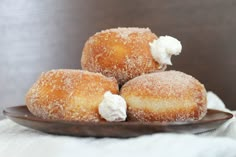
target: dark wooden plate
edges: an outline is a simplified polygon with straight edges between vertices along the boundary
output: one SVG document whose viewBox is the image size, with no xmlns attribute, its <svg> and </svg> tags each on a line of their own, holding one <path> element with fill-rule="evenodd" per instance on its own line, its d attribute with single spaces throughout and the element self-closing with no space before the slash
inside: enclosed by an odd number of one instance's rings
<svg viewBox="0 0 236 157">
<path fill-rule="evenodd" d="M 54 120 L 46 120 L 36 117 L 30 113 L 26 106 L 19 106 L 13 107 L 6 108 L 3 112 L 5 116 L 19 124 L 33 129 L 53 134 L 68 135 L 76 136 L 107 137 L 119 137 L 121 138 L 134 137 L 147 134 L 151 134 L 161 132 L 189 133 L 198 133 L 205 132 L 216 129 L 218 127 L 223 123 L 229 119 L 233 117 L 233 115 L 229 113 L 216 110 L 211 110 L 209 109 L 206 115 L 202 120 L 191 122 L 166 123 L 152 122 L 99 122 L 100 123 L 82 122 L 58 121 Z"/>
</svg>

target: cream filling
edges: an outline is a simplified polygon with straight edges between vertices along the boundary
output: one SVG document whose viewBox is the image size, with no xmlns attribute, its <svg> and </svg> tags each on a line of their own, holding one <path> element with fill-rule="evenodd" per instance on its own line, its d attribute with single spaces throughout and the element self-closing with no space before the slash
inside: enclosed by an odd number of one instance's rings
<svg viewBox="0 0 236 157">
<path fill-rule="evenodd" d="M 182 47 L 181 42 L 175 38 L 174 38 L 170 36 L 160 36 L 157 40 L 153 40 L 153 42 L 149 43 L 151 51 L 152 56 L 156 62 L 157 62 L 162 65 L 172 65 L 171 58 L 172 55 L 179 55 L 181 53 Z"/>
<path fill-rule="evenodd" d="M 121 96 L 113 94 L 109 91 L 104 94 L 104 98 L 101 103 L 100 103 L 98 108 L 99 112 L 100 115 L 107 121 L 113 122 L 124 121 L 126 120 L 127 114 L 126 115 L 127 106 L 125 101 Z"/>
</svg>

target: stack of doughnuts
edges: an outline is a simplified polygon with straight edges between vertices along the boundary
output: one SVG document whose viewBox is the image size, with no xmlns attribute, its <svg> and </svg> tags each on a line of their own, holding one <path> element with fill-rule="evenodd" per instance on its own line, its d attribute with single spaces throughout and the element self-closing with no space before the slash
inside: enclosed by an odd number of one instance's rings
<svg viewBox="0 0 236 157">
<path fill-rule="evenodd" d="M 89 38 L 85 44 L 82 54 L 81 62 L 82 70 L 75 70 L 65 69 L 53 70 L 43 73 L 26 94 L 26 104 L 30 112 L 36 116 L 45 119 L 72 121 L 84 121 L 88 122 L 111 121 L 133 121 L 152 122 L 154 121 L 163 122 L 190 121 L 199 120 L 205 116 L 207 110 L 206 105 L 206 90 L 203 84 L 191 76 L 179 71 L 165 71 L 167 65 L 171 64 L 170 57 L 173 53 L 175 55 L 180 53 L 182 47 L 176 45 L 170 37 L 160 40 L 161 37 L 158 37 L 147 28 L 132 28 L 115 28 L 99 32 Z M 168 47 L 168 43 L 163 40 L 167 39 L 171 41 L 172 47 Z M 158 51 L 158 54 L 153 54 L 154 49 Z"/>
</svg>

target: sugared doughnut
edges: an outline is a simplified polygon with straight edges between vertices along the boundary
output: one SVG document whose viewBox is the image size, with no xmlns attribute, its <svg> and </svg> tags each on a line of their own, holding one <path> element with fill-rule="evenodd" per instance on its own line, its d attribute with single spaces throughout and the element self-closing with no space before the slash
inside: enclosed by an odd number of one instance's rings
<svg viewBox="0 0 236 157">
<path fill-rule="evenodd" d="M 174 71 L 166 71 L 164 72 L 160 72 L 142 75 L 135 78 L 129 81 L 122 87 L 121 92 L 121 96 L 126 100 L 128 107 L 128 119 L 138 121 L 156 121 L 165 122 L 186 121 L 197 120 L 201 119 L 205 115 L 207 110 L 206 101 L 206 91 L 204 86 L 197 80 L 191 76 L 186 74 L 182 72 Z"/>
<path fill-rule="evenodd" d="M 124 84 L 124 83 L 133 78 L 142 74 L 156 71 L 165 69 L 166 65 L 161 65 L 153 59 L 151 52 L 150 43 L 158 37 L 147 28 L 122 28 L 110 29 L 103 31 L 97 33 L 89 38 L 84 47 L 81 60 L 82 69 L 94 72 L 99 72 L 107 76 L 111 76 L 115 77 L 120 85 Z"/>
<path fill-rule="evenodd" d="M 98 112 L 98 106 L 101 102 L 103 100 L 103 96 L 106 91 L 110 91 L 115 94 L 118 93 L 118 86 L 117 82 L 114 78 L 110 78 L 106 77 L 101 74 L 95 73 L 79 70 L 52 70 L 42 74 L 34 85 L 30 89 L 26 95 L 26 104 L 30 112 L 36 116 L 45 119 L 67 120 L 72 121 L 92 121 L 96 122 L 102 120 Z"/>
</svg>

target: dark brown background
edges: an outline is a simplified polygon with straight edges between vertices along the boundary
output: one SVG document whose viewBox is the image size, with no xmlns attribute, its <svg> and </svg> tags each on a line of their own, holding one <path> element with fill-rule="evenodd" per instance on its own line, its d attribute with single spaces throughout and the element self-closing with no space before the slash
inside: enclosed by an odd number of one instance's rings
<svg viewBox="0 0 236 157">
<path fill-rule="evenodd" d="M 235 39 L 236 31 L 236 0 L 183 0 L 179 1 L 141 0 L 132 1 L 112 0 L 41 0 L 1 0 L 0 3 L 0 105 L 0 111 L 7 106 L 14 106 L 24 103 L 24 95 L 28 89 L 36 79 L 41 72 L 56 68 L 80 68 L 80 58 L 83 45 L 87 38 L 96 32 L 110 27 L 127 26 L 149 27 L 158 35 L 169 35 L 174 36 L 181 40 L 183 45 L 183 51 L 181 56 L 172 58 L 174 65 L 171 69 L 181 70 L 194 76 L 207 86 L 206 88 L 215 92 L 222 98 L 229 108 L 236 109 L 235 83 L 236 79 L 236 65 L 235 61 L 236 55 L 236 43 Z"/>
</svg>

